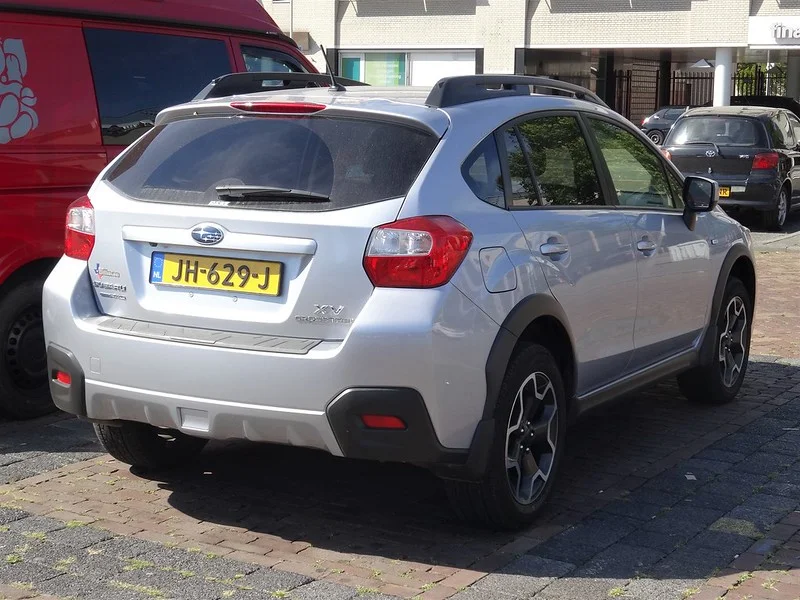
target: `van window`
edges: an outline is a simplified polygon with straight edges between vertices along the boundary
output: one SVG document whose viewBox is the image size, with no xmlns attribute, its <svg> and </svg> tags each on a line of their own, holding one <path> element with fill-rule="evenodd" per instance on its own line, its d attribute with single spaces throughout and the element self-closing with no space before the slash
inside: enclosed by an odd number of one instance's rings
<svg viewBox="0 0 800 600">
<path fill-rule="evenodd" d="M 189 101 L 214 78 L 233 71 L 226 42 L 221 39 L 203 38 L 112 29 L 86 28 L 84 33 L 94 81 L 102 128 L 103 142 L 109 145 L 129 145 L 152 126 L 157 113 L 167 107 Z"/>
<path fill-rule="evenodd" d="M 243 46 L 241 48 L 244 61 L 248 72 L 303 72 L 305 71 L 296 59 L 280 51 L 252 46 Z"/>
</svg>

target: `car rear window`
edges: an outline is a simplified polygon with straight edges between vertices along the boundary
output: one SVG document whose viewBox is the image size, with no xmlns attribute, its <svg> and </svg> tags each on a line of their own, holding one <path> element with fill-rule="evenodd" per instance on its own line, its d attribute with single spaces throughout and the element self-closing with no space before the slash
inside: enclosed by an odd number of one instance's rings
<svg viewBox="0 0 800 600">
<path fill-rule="evenodd" d="M 699 116 L 695 117 L 685 117 L 677 122 L 669 136 L 668 145 L 711 144 L 734 146 L 760 146 L 765 144 L 763 128 L 757 121 L 748 118 L 727 116 Z"/>
<path fill-rule="evenodd" d="M 140 200 L 166 203 L 210 205 L 292 211 L 321 211 L 347 208 L 403 196 L 407 193 L 438 142 L 436 136 L 420 129 L 384 121 L 315 116 L 302 118 L 228 117 L 193 118 L 158 126 L 125 154 L 106 176 L 108 182 L 127 196 Z M 329 197 L 328 201 L 277 195 L 267 198 L 255 196 L 239 200 L 221 197 L 216 188 L 221 186 L 260 186 L 289 190 L 300 190 Z"/>
</svg>

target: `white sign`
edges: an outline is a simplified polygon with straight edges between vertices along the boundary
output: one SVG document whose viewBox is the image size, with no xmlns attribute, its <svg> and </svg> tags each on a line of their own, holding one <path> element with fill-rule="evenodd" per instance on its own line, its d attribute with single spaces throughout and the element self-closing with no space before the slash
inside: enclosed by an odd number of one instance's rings
<svg viewBox="0 0 800 600">
<path fill-rule="evenodd" d="M 783 47 L 800 46 L 800 16 L 758 16 L 749 18 L 748 44 L 752 47 Z"/>
</svg>

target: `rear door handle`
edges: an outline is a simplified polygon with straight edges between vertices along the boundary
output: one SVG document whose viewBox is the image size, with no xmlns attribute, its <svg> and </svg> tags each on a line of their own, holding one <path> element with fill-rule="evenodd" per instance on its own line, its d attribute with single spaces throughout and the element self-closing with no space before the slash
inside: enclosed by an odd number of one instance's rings
<svg viewBox="0 0 800 600">
<path fill-rule="evenodd" d="M 543 255 L 550 256 L 559 256 L 568 253 L 569 249 L 567 244 L 563 243 L 545 243 L 540 246 L 540 251 Z"/>
<path fill-rule="evenodd" d="M 637 244 L 637 249 L 641 252 L 651 252 L 656 250 L 657 246 L 655 243 L 649 240 L 640 240 Z"/>
</svg>

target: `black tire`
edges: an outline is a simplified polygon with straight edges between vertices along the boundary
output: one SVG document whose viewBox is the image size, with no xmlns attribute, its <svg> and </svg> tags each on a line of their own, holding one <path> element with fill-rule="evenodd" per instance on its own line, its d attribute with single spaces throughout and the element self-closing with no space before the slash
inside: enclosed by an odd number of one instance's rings
<svg viewBox="0 0 800 600">
<path fill-rule="evenodd" d="M 189 436 L 177 431 L 161 429 L 147 424 L 134 422 L 124 422 L 116 426 L 94 424 L 94 428 L 97 436 L 105 449 L 112 457 L 126 464 L 148 470 L 166 469 L 181 465 L 200 453 L 208 440 Z"/>
<path fill-rule="evenodd" d="M 764 228 L 770 231 L 782 231 L 791 208 L 791 199 L 788 186 L 783 186 L 776 199 L 776 206 L 771 210 L 762 213 L 762 219 Z"/>
<path fill-rule="evenodd" d="M 15 419 L 30 419 L 56 411 L 50 395 L 42 321 L 42 289 L 44 280 L 39 277 L 15 285 L 0 295 L 0 410 Z"/>
<path fill-rule="evenodd" d="M 714 359 L 711 364 L 695 368 L 678 376 L 679 388 L 686 398 L 695 403 L 710 405 L 722 405 L 733 401 L 740 389 L 746 374 L 749 358 L 753 313 L 752 301 L 748 290 L 738 278 L 731 277 L 727 283 L 721 305 L 716 316 L 717 338 L 714 342 Z M 741 356 L 741 367 L 735 372 L 736 377 L 731 384 L 727 381 L 724 369 L 730 363 L 728 355 L 738 360 L 739 353 L 731 350 L 730 355 L 726 354 L 726 363 L 719 359 L 723 354 L 721 349 L 726 343 L 726 336 L 729 308 L 736 298 L 741 299 L 744 308 L 746 321 L 743 330 L 744 341 Z"/>
<path fill-rule="evenodd" d="M 656 144 L 660 146 L 664 141 L 665 135 L 662 131 L 658 130 L 651 130 L 647 132 L 648 138 Z"/>
<path fill-rule="evenodd" d="M 531 524 L 546 502 L 553 488 L 564 447 L 566 432 L 566 402 L 562 376 L 552 354 L 545 348 L 537 344 L 531 344 L 520 350 L 510 362 L 502 384 L 495 413 L 496 430 L 484 479 L 479 482 L 445 480 L 445 488 L 454 510 L 462 520 L 488 526 L 494 529 L 517 529 Z M 517 404 L 517 395 L 524 384 L 530 386 L 531 376 L 540 389 L 548 390 L 544 377 L 552 384 L 552 400 L 547 391 L 539 404 L 531 403 L 531 418 L 523 418 L 521 410 L 525 406 Z M 526 502 L 520 502 L 517 492 L 523 486 L 517 485 L 515 491 L 512 481 L 521 482 L 523 470 L 531 465 L 528 455 L 533 457 L 533 465 L 539 470 L 531 478 L 531 492 Z M 534 452 L 524 452 L 523 446 L 540 446 L 540 440 L 555 448 L 548 458 L 535 459 Z M 520 438 L 507 438 L 514 410 L 514 420 L 523 427 L 528 424 L 529 430 L 546 431 L 545 438 L 528 434 L 521 427 L 516 433 Z M 517 442 L 525 440 L 520 446 L 517 474 L 507 467 L 507 455 L 511 446 L 516 453 Z M 552 409 L 556 412 L 554 418 L 538 411 Z M 537 429 L 537 422 L 547 422 L 546 430 Z M 553 445 L 548 443 L 554 432 L 556 437 Z M 544 465 L 548 466 L 547 478 L 544 480 Z"/>
</svg>

